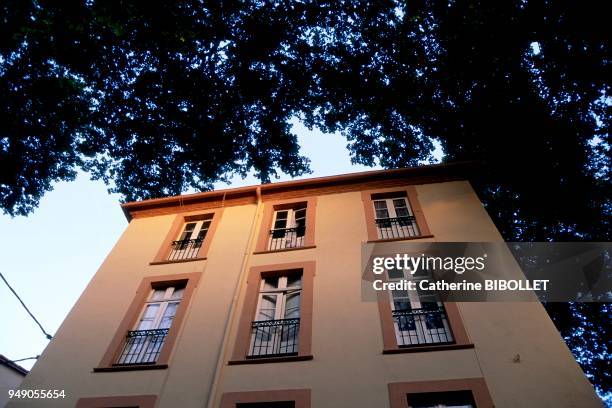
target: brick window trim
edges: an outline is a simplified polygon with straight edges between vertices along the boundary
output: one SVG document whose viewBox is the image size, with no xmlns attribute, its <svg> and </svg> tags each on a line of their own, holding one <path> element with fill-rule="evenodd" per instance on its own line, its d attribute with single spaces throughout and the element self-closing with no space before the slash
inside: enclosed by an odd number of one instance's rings
<svg viewBox="0 0 612 408">
<path fill-rule="evenodd" d="M 309 249 L 315 247 L 315 223 L 317 199 L 315 196 L 296 199 L 264 201 L 264 206 L 262 220 L 260 227 L 258 238 L 254 253 L 256 254 L 277 252 L 281 252 L 290 250 Z M 269 237 L 275 211 L 294 208 L 302 204 L 306 204 L 306 228 L 303 246 L 294 248 L 270 250 L 268 248 Z"/>
<path fill-rule="evenodd" d="M 312 345 L 312 332 L 313 288 L 316 262 L 312 261 L 258 266 L 250 268 L 247 281 L 242 310 L 239 319 L 233 354 L 228 364 L 232 365 L 239 364 L 251 364 L 271 362 L 299 361 L 312 359 L 311 349 Z M 252 329 L 252 323 L 256 313 L 260 284 L 262 277 L 279 276 L 284 276 L 296 270 L 302 270 L 302 289 L 300 303 L 300 326 L 298 338 L 298 355 L 294 356 L 262 358 L 247 358 L 250 344 Z"/>
<path fill-rule="evenodd" d="M 76 408 L 107 408 L 133 406 L 141 408 L 154 408 L 157 399 L 157 395 L 138 395 L 134 396 L 122 396 L 100 397 L 81 398 L 77 401 Z"/>
<path fill-rule="evenodd" d="M 232 392 L 224 393 L 221 399 L 220 408 L 236 408 L 236 405 L 242 403 L 263 403 L 270 402 L 293 401 L 295 402 L 295 408 L 310 408 L 311 404 L 311 389 L 288 389 L 286 390 L 272 390 L 260 391 Z"/>
<path fill-rule="evenodd" d="M 206 259 L 212 241 L 223 213 L 224 207 L 204 211 L 200 211 L 178 214 L 174 218 L 170 228 L 159 249 L 150 265 L 156 265 L 194 261 L 200 261 Z M 209 228 L 196 257 L 178 260 L 167 260 L 171 250 L 171 243 L 176 240 L 184 227 L 185 223 L 192 221 L 200 221 L 212 215 L 211 223 Z"/>
<path fill-rule="evenodd" d="M 413 185 L 405 187 L 399 187 L 361 191 L 366 223 L 368 242 L 379 242 L 396 241 L 429 238 L 433 237 L 425 218 L 418 197 L 416 186 Z M 416 220 L 420 235 L 412 237 L 385 239 L 378 238 L 378 233 L 376 227 L 374 210 L 372 201 L 374 196 L 390 198 L 396 195 L 406 197 Z"/>
<path fill-rule="evenodd" d="M 471 391 L 477 408 L 494 408 L 493 402 L 484 378 L 463 378 L 461 379 L 438 380 L 426 381 L 389 383 L 388 387 L 390 404 L 390 408 L 409 408 L 409 395 L 419 393 L 430 393 L 456 391 Z"/>
<path fill-rule="evenodd" d="M 159 369 L 164 369 L 168 367 L 168 363 L 178 335 L 190 304 L 191 299 L 201 276 L 200 272 L 187 273 L 152 276 L 143 278 L 137 289 L 133 299 L 117 329 L 98 366 L 93 369 L 94 372 L 125 371 Z M 114 365 L 123 347 L 127 332 L 133 328 L 139 317 L 145 302 L 152 288 L 164 286 L 170 286 L 177 284 L 185 284 L 185 290 L 179 306 L 160 352 L 159 358 L 154 364 L 132 365 Z"/>
</svg>

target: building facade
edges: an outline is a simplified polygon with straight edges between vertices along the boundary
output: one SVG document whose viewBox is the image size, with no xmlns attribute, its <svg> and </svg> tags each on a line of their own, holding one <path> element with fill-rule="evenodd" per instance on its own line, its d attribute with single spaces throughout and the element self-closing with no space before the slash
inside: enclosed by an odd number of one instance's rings
<svg viewBox="0 0 612 408">
<path fill-rule="evenodd" d="M 466 178 L 464 165 L 454 164 L 370 172 L 261 185 L 123 204 L 129 225 L 23 383 L 22 389 L 65 389 L 65 399 L 11 401 L 8 406 L 208 408 L 407 407 L 601 407 L 601 403 L 541 305 L 537 302 L 491 303 L 443 303 L 430 299 L 414 299 L 399 291 L 372 303 L 361 299 L 361 246 L 368 242 L 387 243 L 411 240 L 438 242 L 487 242 L 503 240 Z"/>
<path fill-rule="evenodd" d="M 21 383 L 28 372 L 26 369 L 17 364 L 0 354 L 0 407 L 4 407 L 9 398 L 9 391 L 18 389 Z"/>
</svg>

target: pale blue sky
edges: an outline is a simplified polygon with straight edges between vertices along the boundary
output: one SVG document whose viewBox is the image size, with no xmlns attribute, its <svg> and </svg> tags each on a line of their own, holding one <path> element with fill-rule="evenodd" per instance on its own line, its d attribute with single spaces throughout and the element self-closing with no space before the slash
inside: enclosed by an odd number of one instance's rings
<svg viewBox="0 0 612 408">
<path fill-rule="evenodd" d="M 82 173 L 75 182 L 59 183 L 43 199 L 38 209 L 28 217 L 13 218 L 0 214 L 0 270 L 49 333 L 53 335 L 128 223 L 119 206 L 119 196 L 108 194 L 103 183 L 90 181 L 86 175 Z M 47 340 L 8 289 L 0 281 L 0 309 L 4 318 L 0 335 L 0 353 L 11 359 L 34 356 L 41 353 L 47 344 Z M 302 154 L 310 158 L 313 173 L 303 177 L 313 177 L 371 170 L 367 167 L 352 165 L 346 147 L 346 140 L 338 134 L 324 134 L 318 131 L 310 131 L 300 124 L 294 124 L 294 132 L 298 135 Z M 230 187 L 258 184 L 257 180 L 251 177 L 244 180 L 236 179 Z M 35 360 L 19 363 L 26 368 L 31 368 Z M 226 184 L 220 183 L 216 188 L 228 188 Z"/>
</svg>

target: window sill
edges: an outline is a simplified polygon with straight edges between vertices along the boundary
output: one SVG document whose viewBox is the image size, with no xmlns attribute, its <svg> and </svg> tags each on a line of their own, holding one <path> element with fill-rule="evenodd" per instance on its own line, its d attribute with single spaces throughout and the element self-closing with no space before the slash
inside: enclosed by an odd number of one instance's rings
<svg viewBox="0 0 612 408">
<path fill-rule="evenodd" d="M 427 352 L 438 351 L 451 350 L 470 349 L 474 349 L 474 344 L 448 344 L 442 345 L 420 346 L 406 347 L 390 349 L 384 349 L 382 354 L 391 354 L 410 353 Z"/>
<path fill-rule="evenodd" d="M 192 258 L 177 260 L 176 260 L 154 261 L 149 263 L 149 265 L 161 265 L 170 264 L 181 263 L 198 261 L 202 261 L 207 259 L 207 257 L 198 257 L 196 258 Z"/>
<path fill-rule="evenodd" d="M 282 252 L 294 251 L 296 250 L 311 249 L 316 248 L 316 245 L 305 245 L 305 246 L 289 248 L 276 249 L 272 250 L 255 251 L 253 254 L 264 254 Z"/>
<path fill-rule="evenodd" d="M 232 360 L 228 361 L 228 365 L 256 364 L 273 363 L 285 362 L 302 361 L 312 360 L 314 356 L 310 355 L 305 355 L 301 356 L 299 355 L 297 356 L 276 357 L 266 358 L 255 358 L 240 360 Z"/>
<path fill-rule="evenodd" d="M 144 364 L 140 365 L 120 365 L 105 367 L 97 367 L 93 368 L 93 372 L 110 372 L 131 371 L 148 370 L 167 369 L 169 365 L 165 364 Z"/>
<path fill-rule="evenodd" d="M 422 235 L 409 237 L 397 238 L 380 239 L 368 240 L 367 243 L 374 243 L 389 242 L 402 241 L 409 240 L 413 240 L 429 238 L 433 238 L 435 236 L 430 234 L 428 235 Z"/>
</svg>

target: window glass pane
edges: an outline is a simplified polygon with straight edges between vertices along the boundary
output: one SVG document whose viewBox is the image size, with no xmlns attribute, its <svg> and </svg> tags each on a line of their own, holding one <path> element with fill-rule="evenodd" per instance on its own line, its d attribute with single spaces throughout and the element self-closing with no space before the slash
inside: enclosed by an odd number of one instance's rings
<svg viewBox="0 0 612 408">
<path fill-rule="evenodd" d="M 183 296 L 185 289 L 183 288 L 176 288 L 173 293 L 171 297 L 172 300 L 179 299 L 181 299 Z"/>
<path fill-rule="evenodd" d="M 166 309 L 162 318 L 160 322 L 159 328 L 162 329 L 166 328 L 170 328 L 177 309 L 179 304 L 179 302 L 172 302 L 167 305 Z"/>
<path fill-rule="evenodd" d="M 404 208 L 396 208 L 396 216 L 399 217 L 406 217 L 410 216 L 410 214 L 407 208 L 403 207 Z"/>
<path fill-rule="evenodd" d="M 391 291 L 393 299 L 406 299 L 408 298 L 408 294 L 407 290 L 393 290 Z"/>
<path fill-rule="evenodd" d="M 386 201 L 382 200 L 375 200 L 374 203 L 375 209 L 387 209 L 387 206 Z"/>
<path fill-rule="evenodd" d="M 260 299 L 260 306 L 258 315 L 257 320 L 275 320 L 275 315 L 277 300 L 277 295 L 262 295 Z"/>
<path fill-rule="evenodd" d="M 406 300 L 394 300 L 393 305 L 394 303 L 394 309 L 392 310 L 399 311 L 408 311 L 412 309 L 410 301 Z"/>
<path fill-rule="evenodd" d="M 279 284 L 279 277 L 268 277 L 264 279 L 264 284 L 263 289 L 266 290 L 277 289 Z"/>
<path fill-rule="evenodd" d="M 191 235 L 196 225 L 196 223 L 187 223 L 180 237 L 179 236 L 179 240 L 183 240 L 190 239 L 191 237 Z"/>
<path fill-rule="evenodd" d="M 294 293 L 292 294 L 288 294 L 286 299 L 285 310 L 285 314 L 284 319 L 296 318 L 300 317 L 300 293 Z"/>
<path fill-rule="evenodd" d="M 301 287 L 301 275 L 293 275 L 287 277 L 287 287 Z"/>
<path fill-rule="evenodd" d="M 384 218 L 389 218 L 389 213 L 387 207 L 387 205 L 385 201 L 374 201 L 375 213 L 377 219 Z"/>
<path fill-rule="evenodd" d="M 205 221 L 197 235 L 196 239 L 201 241 L 202 240 L 204 239 L 207 233 L 208 229 L 210 225 L 210 221 Z"/>
<path fill-rule="evenodd" d="M 394 268 L 392 269 L 387 270 L 387 274 L 389 279 L 404 279 L 405 275 L 404 276 L 404 272 L 402 269 Z"/>
<path fill-rule="evenodd" d="M 162 288 L 164 289 L 155 289 L 150 299 L 152 301 L 158 301 L 163 300 L 166 292 L 166 288 Z"/>
<path fill-rule="evenodd" d="M 297 219 L 301 219 L 306 217 L 306 208 L 299 208 L 294 210 L 295 217 L 296 221 Z"/>
<path fill-rule="evenodd" d="M 158 312 L 160 305 L 158 304 L 150 304 L 146 306 L 140 321 L 136 329 L 137 330 L 149 330 L 153 328 L 153 324 Z"/>
<path fill-rule="evenodd" d="M 283 229 L 287 228 L 287 225 L 288 211 L 277 211 L 274 225 L 274 229 Z M 284 231 L 279 231 L 275 233 L 279 233 L 284 234 Z"/>
<path fill-rule="evenodd" d="M 397 198 L 399 199 L 393 199 L 393 203 L 395 208 L 397 209 L 400 208 L 404 208 L 408 205 L 406 205 L 406 200 L 402 198 Z"/>
</svg>

